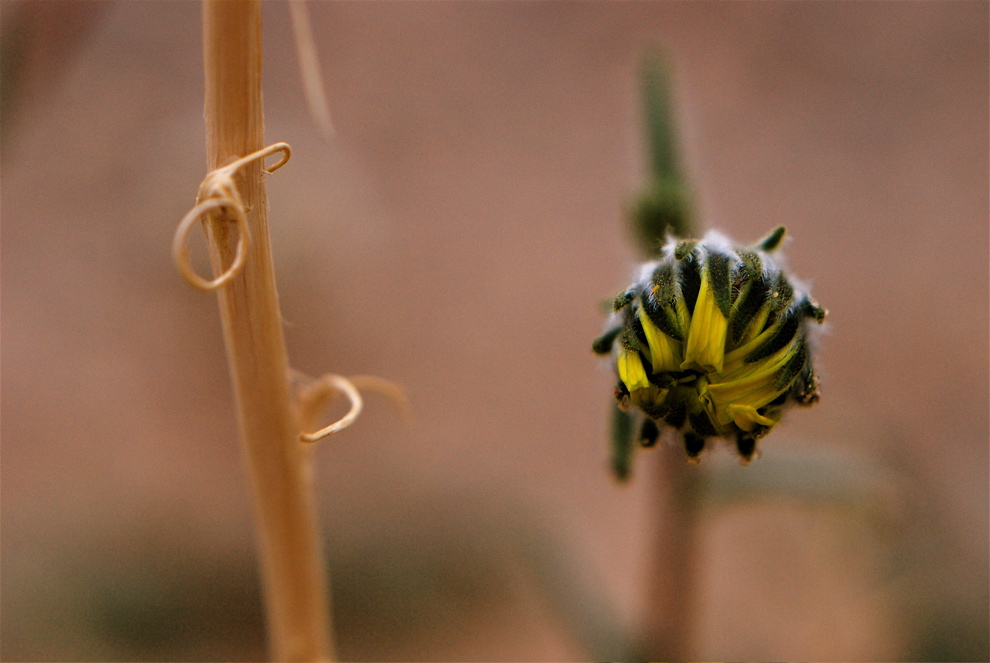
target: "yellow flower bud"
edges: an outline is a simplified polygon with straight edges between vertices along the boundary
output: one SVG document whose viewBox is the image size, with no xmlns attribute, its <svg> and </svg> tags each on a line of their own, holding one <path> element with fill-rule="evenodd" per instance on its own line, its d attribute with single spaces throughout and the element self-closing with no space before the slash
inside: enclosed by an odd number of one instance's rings
<svg viewBox="0 0 990 663">
<path fill-rule="evenodd" d="M 658 260 L 640 269 L 641 278 L 616 297 L 611 327 L 593 346 L 596 352 L 607 354 L 617 338 L 622 338 L 614 359 L 620 382 L 616 395 L 623 407 L 635 406 L 658 425 L 676 429 L 684 435 L 686 452 L 692 459 L 699 455 L 710 437 L 734 437 L 741 457 L 748 461 L 755 452 L 755 442 L 780 421 L 784 407 L 791 402 L 809 405 L 818 400 L 817 379 L 812 364 L 808 334 L 811 320 L 821 323 L 826 315 L 803 288 L 791 282 L 769 253 L 778 248 L 785 234 L 780 227 L 754 247 L 733 247 L 721 234 L 709 233 L 703 240 L 669 240 Z M 652 433 L 643 439 L 656 440 Z"/>
</svg>

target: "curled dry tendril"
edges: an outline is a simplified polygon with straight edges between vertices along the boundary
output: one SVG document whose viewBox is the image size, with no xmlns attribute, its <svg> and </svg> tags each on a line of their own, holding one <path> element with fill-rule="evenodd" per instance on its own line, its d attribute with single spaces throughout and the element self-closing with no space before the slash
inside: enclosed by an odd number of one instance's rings
<svg viewBox="0 0 990 663">
<path fill-rule="evenodd" d="M 363 400 L 357 389 L 351 381 L 343 376 L 332 374 L 325 374 L 308 385 L 300 392 L 298 400 L 299 406 L 303 419 L 309 420 L 314 419 L 321 409 L 328 404 L 336 392 L 342 393 L 351 403 L 350 409 L 345 415 L 335 422 L 313 433 L 300 433 L 300 440 L 312 443 L 333 435 L 351 425 L 357 418 L 363 408 Z"/>
<path fill-rule="evenodd" d="M 282 167 L 291 158 L 291 148 L 287 143 L 280 142 L 236 160 L 209 173 L 204 179 L 200 186 L 196 204 L 179 223 L 173 241 L 173 257 L 180 273 L 192 285 L 200 290 L 209 291 L 215 290 L 227 284 L 240 273 L 245 264 L 250 238 L 247 216 L 248 210 L 243 202 L 234 178 L 238 171 L 247 165 L 276 153 L 282 153 L 281 159 L 268 168 L 262 167 L 263 171 L 270 174 Z M 234 259 L 223 273 L 211 280 L 207 280 L 195 272 L 189 263 L 188 237 L 196 222 L 207 218 L 218 220 L 233 221 L 237 227 L 239 236 Z"/>
<path fill-rule="evenodd" d="M 358 375 L 347 377 L 328 373 L 314 380 L 293 369 L 293 380 L 304 385 L 297 390 L 297 402 L 301 419 L 305 425 L 313 423 L 338 394 L 344 395 L 351 403 L 350 410 L 342 417 L 335 422 L 315 432 L 300 434 L 300 440 L 306 442 L 316 442 L 339 432 L 353 423 L 363 409 L 363 401 L 359 390 L 376 392 L 389 398 L 400 412 L 402 419 L 408 422 L 411 418 L 411 410 L 403 388 L 393 382 L 376 376 L 366 375 Z"/>
<path fill-rule="evenodd" d="M 281 153 L 281 158 L 270 167 L 261 167 L 265 173 L 271 174 L 286 164 L 291 156 L 291 148 L 287 143 L 280 142 L 236 160 L 209 173 L 200 185 L 196 204 L 179 223 L 173 241 L 173 257 L 182 276 L 193 286 L 204 291 L 216 290 L 228 283 L 240 273 L 246 262 L 250 238 L 247 215 L 248 210 L 238 190 L 235 177 L 240 170 L 252 162 L 261 161 L 274 154 Z M 399 407 L 404 419 L 408 420 L 410 408 L 403 390 L 399 385 L 375 376 L 360 375 L 349 378 L 329 373 L 314 379 L 293 370 L 293 380 L 302 384 L 297 393 L 297 405 L 302 422 L 307 425 L 317 421 L 320 414 L 338 394 L 343 394 L 351 403 L 349 411 L 337 421 L 312 433 L 300 433 L 299 440 L 312 443 L 334 435 L 354 423 L 363 409 L 363 400 L 358 388 L 380 393 L 390 398 Z M 236 224 L 239 236 L 234 259 L 225 271 L 209 281 L 195 272 L 189 263 L 188 236 L 197 222 L 206 220 L 231 221 Z"/>
</svg>

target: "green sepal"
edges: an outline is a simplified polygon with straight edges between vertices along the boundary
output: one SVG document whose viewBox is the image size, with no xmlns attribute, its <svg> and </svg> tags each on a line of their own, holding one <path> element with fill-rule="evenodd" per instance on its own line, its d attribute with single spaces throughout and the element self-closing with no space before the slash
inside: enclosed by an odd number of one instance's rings
<svg viewBox="0 0 990 663">
<path fill-rule="evenodd" d="M 701 285 L 701 276 L 699 264 L 696 258 L 696 253 L 692 253 L 680 262 L 679 279 L 681 294 L 688 310 L 689 314 L 693 315 Z"/>
<path fill-rule="evenodd" d="M 643 309 L 650 321 L 660 329 L 665 334 L 678 341 L 683 341 L 684 337 L 677 323 L 674 313 L 671 309 L 662 307 L 655 297 L 647 291 L 644 291 L 641 302 Z"/>
<path fill-rule="evenodd" d="M 592 344 L 592 350 L 599 355 L 605 355 L 610 353 L 616 339 L 622 331 L 622 327 L 617 327 L 606 332 L 594 340 Z"/>
<path fill-rule="evenodd" d="M 718 433 L 711 421 L 708 415 L 704 410 L 688 414 L 688 420 L 694 432 L 703 437 L 716 437 Z"/>
<path fill-rule="evenodd" d="M 639 442 L 642 447 L 652 447 L 657 441 L 660 435 L 660 430 L 653 418 L 645 417 L 640 429 Z"/>
<path fill-rule="evenodd" d="M 796 351 L 780 371 L 774 387 L 775 391 L 785 390 L 789 388 L 797 377 L 804 367 L 808 359 L 808 352 L 807 347 L 803 339 L 798 342 Z"/>
<path fill-rule="evenodd" d="M 617 294 L 613 301 L 612 306 L 613 313 L 620 311 L 629 305 L 635 298 L 635 293 L 632 291 L 624 291 Z"/>
<path fill-rule="evenodd" d="M 662 404 L 645 404 L 641 405 L 641 408 L 648 417 L 657 421 L 664 421 L 670 410 L 670 406 L 666 399 Z"/>
<path fill-rule="evenodd" d="M 675 397 L 675 391 L 668 396 L 669 405 L 663 419 L 668 425 L 676 429 L 680 429 L 684 425 L 687 415 L 687 409 L 683 398 Z"/>
<path fill-rule="evenodd" d="M 743 336 L 750 323 L 765 303 L 768 291 L 767 284 L 761 273 L 746 284 L 742 293 L 736 303 L 736 310 L 730 321 L 730 332 L 733 342 L 738 342 Z"/>
<path fill-rule="evenodd" d="M 733 272 L 732 279 L 732 298 L 733 304 L 736 304 L 740 297 L 744 296 L 753 281 L 762 276 L 762 262 L 758 255 L 750 251 L 743 250 L 739 250 L 736 254 L 739 260 Z"/>
<path fill-rule="evenodd" d="M 793 288 L 785 276 L 782 272 L 777 275 L 769 294 L 768 301 L 772 313 L 777 313 L 783 310 L 789 306 L 793 298 L 794 292 Z"/>
<path fill-rule="evenodd" d="M 797 379 L 796 379 L 792 388 L 792 393 L 799 404 L 807 406 L 816 402 L 819 398 L 818 383 L 818 379 L 812 364 L 810 354 L 809 354 L 804 367 Z"/>
<path fill-rule="evenodd" d="M 786 228 L 783 226 L 778 226 L 771 231 L 764 239 L 759 242 L 758 247 L 761 250 L 767 252 L 771 252 L 778 249 L 786 235 Z"/>
<path fill-rule="evenodd" d="M 680 240 L 675 247 L 674 256 L 676 260 L 681 261 L 683 260 L 693 253 L 699 241 L 696 239 Z"/>
<path fill-rule="evenodd" d="M 741 432 L 736 434 L 736 444 L 737 450 L 742 459 L 747 463 L 752 460 L 755 453 L 757 437 L 751 433 Z"/>
<path fill-rule="evenodd" d="M 654 373 L 648 369 L 647 372 L 647 378 L 650 383 L 662 389 L 667 389 L 673 386 L 675 382 L 674 378 L 668 373 L 663 372 L 659 373 Z"/>
<path fill-rule="evenodd" d="M 796 335 L 800 325 L 800 321 L 793 311 L 789 311 L 785 313 L 784 318 L 773 335 L 759 347 L 744 358 L 745 363 L 753 363 L 770 357 L 780 350 L 787 346 Z"/>
<path fill-rule="evenodd" d="M 621 329 L 621 332 L 618 339 L 622 348 L 629 351 L 638 352 L 641 350 L 641 346 L 634 330 L 628 325 Z"/>
<path fill-rule="evenodd" d="M 705 445 L 705 438 L 689 431 L 684 433 L 685 451 L 689 458 L 696 459 L 704 449 Z"/>
<path fill-rule="evenodd" d="M 824 322 L 827 314 L 827 311 L 815 302 L 805 297 L 798 306 L 799 316 L 813 319 L 820 324 Z"/>
<path fill-rule="evenodd" d="M 762 276 L 763 270 L 762 261 L 758 254 L 751 251 L 741 250 L 737 252 L 741 262 L 739 269 L 744 275 L 744 280 L 749 279 L 755 279 Z"/>
<path fill-rule="evenodd" d="M 675 304 L 677 295 L 677 277 L 673 263 L 665 262 L 656 268 L 651 276 L 652 289 L 650 289 L 651 293 L 660 304 L 664 306 L 672 306 Z"/>
<path fill-rule="evenodd" d="M 708 281 L 713 293 L 715 302 L 724 317 L 729 318 L 731 304 L 731 284 L 729 264 L 729 257 L 720 253 L 710 252 L 707 259 Z"/>
</svg>

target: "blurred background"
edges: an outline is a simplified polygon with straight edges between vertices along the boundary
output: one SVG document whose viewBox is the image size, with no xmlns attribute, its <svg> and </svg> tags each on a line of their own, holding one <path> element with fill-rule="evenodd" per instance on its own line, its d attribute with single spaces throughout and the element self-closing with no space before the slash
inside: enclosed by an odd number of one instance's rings
<svg viewBox="0 0 990 663">
<path fill-rule="evenodd" d="M 289 141 L 294 159 L 268 181 L 275 262 L 291 361 L 303 372 L 374 373 L 405 385 L 416 415 L 407 428 L 388 402 L 372 395 L 358 424 L 316 449 L 320 512 L 330 560 L 340 655 L 353 660 L 602 660 L 632 657 L 652 606 L 646 591 L 657 553 L 659 457 L 675 448 L 639 452 L 630 484 L 616 484 L 607 469 L 612 373 L 589 350 L 602 325 L 601 303 L 627 284 L 637 259 L 624 216 L 648 170 L 638 67 L 645 53 L 660 46 L 670 61 L 682 156 L 698 200 L 699 222 L 748 243 L 779 223 L 789 227 L 788 262 L 831 313 L 818 358 L 824 397 L 814 409 L 793 411 L 761 445 L 763 457 L 742 469 L 727 448 L 709 452 L 698 469 L 705 492 L 691 518 L 695 542 L 689 657 L 706 660 L 988 660 L 988 643 L 988 5 L 984 3 L 312 3 L 309 7 L 338 137 L 324 142 L 306 110 L 287 6 L 265 3 L 265 93 L 268 142 Z M 173 267 L 169 244 L 205 173 L 200 7 L 196 2 L 18 2 L 2 1 L 2 607 L 0 656 L 5 660 L 256 660 L 265 655 L 252 526 L 215 298 L 189 288 Z"/>
</svg>

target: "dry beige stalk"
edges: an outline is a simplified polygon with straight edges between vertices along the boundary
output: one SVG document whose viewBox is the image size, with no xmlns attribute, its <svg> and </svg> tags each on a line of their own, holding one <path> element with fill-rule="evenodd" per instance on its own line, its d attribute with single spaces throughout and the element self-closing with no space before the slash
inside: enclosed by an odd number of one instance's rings
<svg viewBox="0 0 990 663">
<path fill-rule="evenodd" d="M 227 205 L 214 204 L 205 224 L 215 273 L 222 274 L 234 263 L 239 247 L 247 251 L 242 266 L 217 293 L 249 478 L 252 484 L 258 525 L 262 575 L 271 653 L 275 661 L 326 661 L 333 656 L 324 567 L 317 532 L 311 476 L 307 456 L 299 441 L 300 425 L 289 393 L 288 372 L 267 224 L 267 203 L 260 160 L 244 163 L 234 175 L 246 218 L 250 242 L 244 234 L 235 244 L 229 217 L 238 215 Z M 203 5 L 208 167 L 212 172 L 245 155 L 251 155 L 263 148 L 261 9 L 260 0 L 205 0 Z"/>
</svg>

